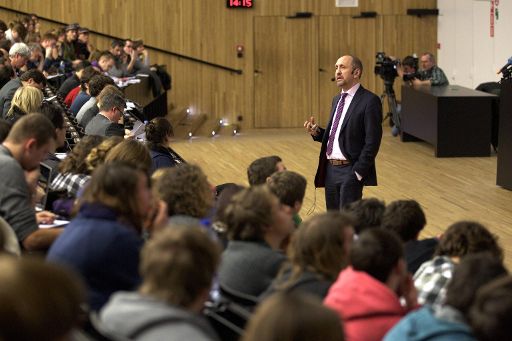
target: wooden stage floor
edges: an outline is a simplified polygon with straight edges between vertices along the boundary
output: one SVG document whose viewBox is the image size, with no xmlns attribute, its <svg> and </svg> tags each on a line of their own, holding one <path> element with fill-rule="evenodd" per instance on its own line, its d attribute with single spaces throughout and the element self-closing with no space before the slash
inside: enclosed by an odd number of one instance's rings
<svg viewBox="0 0 512 341">
<path fill-rule="evenodd" d="M 496 170 L 497 158 L 494 153 L 489 157 L 467 158 L 435 158 L 433 147 L 426 143 L 420 142 L 403 143 L 398 138 L 392 137 L 386 123 L 380 151 L 376 160 L 379 187 L 365 187 L 363 197 L 376 197 L 388 203 L 400 199 L 415 199 L 420 203 L 427 217 L 427 226 L 421 236 L 430 236 L 439 235 L 452 223 L 461 220 L 476 220 L 488 227 L 498 236 L 505 251 L 507 268 L 512 269 L 512 192 L 496 186 Z M 212 138 L 194 138 L 190 140 L 176 140 L 171 143 L 172 147 L 189 162 L 200 165 L 213 184 L 231 182 L 247 185 L 246 168 L 256 158 L 271 155 L 279 155 L 288 169 L 302 174 L 309 180 L 301 215 L 305 220 L 310 210 L 312 215 L 325 211 L 324 191 L 313 186 L 320 144 L 315 142 L 301 129 L 259 129 L 244 132 L 236 136 L 219 136 Z"/>
</svg>

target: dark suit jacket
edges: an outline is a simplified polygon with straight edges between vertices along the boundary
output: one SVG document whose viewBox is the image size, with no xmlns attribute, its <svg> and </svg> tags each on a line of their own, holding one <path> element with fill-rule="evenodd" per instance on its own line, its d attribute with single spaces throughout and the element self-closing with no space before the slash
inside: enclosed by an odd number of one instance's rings
<svg viewBox="0 0 512 341">
<path fill-rule="evenodd" d="M 10 108 L 13 97 L 17 89 L 21 87 L 22 83 L 19 78 L 15 78 L 6 83 L 0 90 L 0 108 L 2 111 L 2 118 L 5 119 L 6 115 Z"/>
<path fill-rule="evenodd" d="M 378 96 L 360 86 L 353 98 L 343 121 L 338 141 L 341 150 L 343 154 L 351 163 L 353 170 L 362 176 L 363 184 L 367 186 L 373 186 L 377 185 L 377 180 L 375 164 L 375 158 L 378 152 L 380 146 L 382 135 L 382 107 L 381 102 Z M 340 93 L 333 98 L 331 113 L 329 123 L 325 129 L 320 128 L 320 134 L 313 138 L 314 140 L 322 143 L 317 171 L 315 178 L 315 187 L 325 187 L 325 177 L 327 161 L 326 154 L 326 149 L 328 138 L 337 104 L 341 96 Z"/>
</svg>

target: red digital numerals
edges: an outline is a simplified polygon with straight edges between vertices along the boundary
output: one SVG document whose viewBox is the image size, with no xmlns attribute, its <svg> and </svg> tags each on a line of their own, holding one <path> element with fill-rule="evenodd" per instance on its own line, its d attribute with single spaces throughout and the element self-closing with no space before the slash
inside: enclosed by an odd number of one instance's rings
<svg viewBox="0 0 512 341">
<path fill-rule="evenodd" d="M 252 0 L 229 0 L 229 6 L 232 7 L 252 7 Z"/>
</svg>

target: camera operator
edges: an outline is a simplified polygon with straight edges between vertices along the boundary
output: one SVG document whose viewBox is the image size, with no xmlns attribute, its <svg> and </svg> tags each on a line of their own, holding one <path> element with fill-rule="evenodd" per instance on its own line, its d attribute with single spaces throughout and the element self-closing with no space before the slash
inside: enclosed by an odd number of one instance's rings
<svg viewBox="0 0 512 341">
<path fill-rule="evenodd" d="M 449 82 L 443 70 L 436 65 L 435 58 L 432 53 L 424 52 L 420 58 L 420 62 L 421 68 L 419 72 L 419 77 L 411 81 L 415 85 L 426 85 L 439 86 L 448 85 Z"/>
<path fill-rule="evenodd" d="M 419 77 L 418 68 L 418 58 L 409 55 L 404 58 L 402 62 L 398 65 L 397 66 L 397 71 L 398 75 L 402 78 L 404 82 L 412 82 L 412 80 Z"/>
</svg>

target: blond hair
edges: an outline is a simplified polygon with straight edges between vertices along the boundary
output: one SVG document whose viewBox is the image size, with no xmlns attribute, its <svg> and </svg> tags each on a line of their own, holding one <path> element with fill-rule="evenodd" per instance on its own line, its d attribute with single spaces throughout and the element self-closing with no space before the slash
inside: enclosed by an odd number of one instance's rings
<svg viewBox="0 0 512 341">
<path fill-rule="evenodd" d="M 39 111 L 43 100 L 43 96 L 42 91 L 32 86 L 22 86 L 16 90 L 12 100 L 10 109 L 6 115 L 7 118 L 14 118 L 16 114 L 22 116 L 31 113 Z"/>
</svg>

